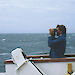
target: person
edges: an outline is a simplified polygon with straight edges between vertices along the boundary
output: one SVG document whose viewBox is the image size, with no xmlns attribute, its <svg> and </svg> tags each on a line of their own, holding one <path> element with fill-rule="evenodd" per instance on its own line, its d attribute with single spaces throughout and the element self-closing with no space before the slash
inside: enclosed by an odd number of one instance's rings
<svg viewBox="0 0 75 75">
<path fill-rule="evenodd" d="M 50 34 L 48 38 L 48 45 L 50 48 L 50 57 L 53 58 L 64 58 L 66 56 L 64 56 L 66 45 L 66 27 L 63 25 L 57 25 L 56 30 L 56 32 L 54 29 L 50 29 Z M 57 36 L 59 37 L 55 38 L 55 34 L 57 31 Z"/>
</svg>

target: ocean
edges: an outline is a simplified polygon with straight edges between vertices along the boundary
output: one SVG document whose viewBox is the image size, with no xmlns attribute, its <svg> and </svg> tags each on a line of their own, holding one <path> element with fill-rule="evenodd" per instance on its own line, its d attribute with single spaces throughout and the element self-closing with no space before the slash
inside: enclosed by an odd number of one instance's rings
<svg viewBox="0 0 75 75">
<path fill-rule="evenodd" d="M 50 50 L 48 46 L 48 38 L 49 34 L 47 33 L 25 33 L 21 34 L 0 34 L 0 72 L 5 72 L 5 69 L 4 60 L 7 60 L 11 58 L 11 53 L 14 49 L 18 47 L 22 48 L 25 54 L 28 55 L 34 55 L 45 54 L 49 54 Z M 66 49 L 65 53 L 75 53 L 75 33 L 67 33 L 66 40 L 67 40 L 66 43 Z"/>
</svg>

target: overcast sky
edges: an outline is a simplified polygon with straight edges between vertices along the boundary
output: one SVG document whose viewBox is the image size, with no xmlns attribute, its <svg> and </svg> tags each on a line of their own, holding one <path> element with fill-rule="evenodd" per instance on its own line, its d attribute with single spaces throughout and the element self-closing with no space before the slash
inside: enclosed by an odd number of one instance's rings
<svg viewBox="0 0 75 75">
<path fill-rule="evenodd" d="M 63 24 L 65 25 L 67 29 L 67 33 L 75 33 L 75 0 L 0 0 L 0 33 L 48 33 L 48 29 L 51 28 L 55 28 L 57 24 Z"/>
</svg>

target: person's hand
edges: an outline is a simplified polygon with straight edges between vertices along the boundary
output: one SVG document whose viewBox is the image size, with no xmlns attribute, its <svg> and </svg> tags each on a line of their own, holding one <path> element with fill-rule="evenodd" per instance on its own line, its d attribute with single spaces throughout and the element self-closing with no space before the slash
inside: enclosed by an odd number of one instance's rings
<svg viewBox="0 0 75 75">
<path fill-rule="evenodd" d="M 54 29 L 49 29 L 49 33 L 50 37 L 52 34 L 54 37 Z"/>
</svg>

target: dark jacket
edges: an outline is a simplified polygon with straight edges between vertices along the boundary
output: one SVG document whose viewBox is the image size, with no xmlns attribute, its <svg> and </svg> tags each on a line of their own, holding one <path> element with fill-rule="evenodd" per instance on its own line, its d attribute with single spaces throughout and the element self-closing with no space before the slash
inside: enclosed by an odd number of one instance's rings
<svg viewBox="0 0 75 75">
<path fill-rule="evenodd" d="M 64 56 L 64 54 L 66 46 L 66 36 L 64 35 L 59 36 L 56 40 L 55 38 L 53 41 L 53 36 L 48 37 L 48 46 L 51 48 L 50 53 L 50 57 L 53 58 L 63 58 Z"/>
</svg>

